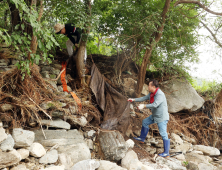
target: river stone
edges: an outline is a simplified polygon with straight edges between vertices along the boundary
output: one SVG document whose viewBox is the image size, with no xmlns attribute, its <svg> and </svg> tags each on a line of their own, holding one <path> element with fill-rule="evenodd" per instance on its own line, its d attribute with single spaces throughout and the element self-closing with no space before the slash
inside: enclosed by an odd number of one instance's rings
<svg viewBox="0 0 222 170">
<path fill-rule="evenodd" d="M 108 161 L 104 160 L 100 160 L 100 165 L 98 169 L 96 170 L 128 170 L 119 166 L 115 163 Z"/>
<path fill-rule="evenodd" d="M 190 162 L 188 161 L 192 161 L 198 164 L 201 163 L 210 162 L 210 157 L 202 155 L 201 155 L 194 153 L 190 152 L 192 153 L 188 153 L 185 155 L 186 161 Z"/>
<path fill-rule="evenodd" d="M 88 160 L 84 160 L 77 163 L 70 169 L 72 170 L 93 170 L 97 169 L 100 165 L 99 161 L 95 160 L 89 159 Z"/>
<path fill-rule="evenodd" d="M 129 169 L 130 162 L 135 159 L 138 160 L 138 157 L 136 153 L 132 150 L 131 150 L 127 152 L 125 156 L 121 161 L 121 166 L 124 168 Z"/>
<path fill-rule="evenodd" d="M 133 148 L 135 143 L 134 142 L 133 140 L 129 139 L 126 141 L 126 146 L 129 150 L 129 148 Z"/>
<path fill-rule="evenodd" d="M 193 146 L 194 150 L 202 151 L 204 154 L 211 156 L 216 156 L 220 155 L 220 151 L 216 148 L 209 146 L 199 145 L 195 145 Z"/>
<path fill-rule="evenodd" d="M 28 170 L 24 164 L 19 164 L 21 165 L 18 165 L 10 169 L 11 170 Z"/>
<path fill-rule="evenodd" d="M 6 152 L 0 152 L 0 169 L 3 168 L 16 164 L 20 162 L 21 158 L 20 154 L 14 149 L 12 151 Z"/>
<path fill-rule="evenodd" d="M 86 126 L 87 122 L 88 123 L 86 118 L 83 116 L 79 116 L 81 117 L 74 115 L 70 115 L 72 116 L 65 116 L 63 117 L 67 120 L 70 120 L 75 124 L 79 125 L 83 127 Z"/>
<path fill-rule="evenodd" d="M 101 131 L 99 135 L 99 140 L 102 152 L 103 152 L 107 160 L 115 161 L 119 161 L 120 160 L 124 157 L 126 153 L 128 148 L 127 149 L 125 141 L 123 137 L 119 131 Z"/>
<path fill-rule="evenodd" d="M 27 149 L 18 149 L 17 151 L 21 156 L 21 158 L 22 160 L 27 158 L 29 155 L 29 150 Z"/>
<path fill-rule="evenodd" d="M 183 152 L 184 154 L 191 149 L 192 149 L 192 144 L 190 143 L 184 143 L 180 145 L 177 145 L 175 148 L 176 152 Z"/>
<path fill-rule="evenodd" d="M 20 128 L 17 128 L 13 129 L 13 131 L 12 136 L 15 142 L 15 147 L 17 148 L 22 147 L 26 147 L 31 146 L 31 145 L 33 142 L 35 138 L 35 136 L 34 132 L 26 130 L 24 130 Z"/>
<path fill-rule="evenodd" d="M 176 113 L 182 110 L 186 110 L 195 111 L 201 107 L 202 107 L 205 101 L 204 100 L 202 97 L 200 97 L 196 91 L 186 79 L 171 79 L 173 80 L 166 81 L 162 83 L 160 87 L 161 87 L 162 91 L 166 92 L 165 95 L 167 100 L 168 108 L 168 112 L 171 113 Z"/>
<path fill-rule="evenodd" d="M 48 71 L 42 71 L 41 74 L 43 78 L 50 78 L 49 73 Z"/>
<path fill-rule="evenodd" d="M 186 170 L 186 169 L 183 165 L 182 167 L 181 161 L 178 160 L 174 158 L 169 158 L 165 159 L 165 158 L 159 156 L 159 157 L 156 158 L 156 162 L 160 164 L 164 164 L 168 166 L 170 169 L 175 170 Z"/>
<path fill-rule="evenodd" d="M 40 158 L 39 163 L 46 164 L 52 164 L 56 162 L 57 162 L 58 158 L 58 154 L 57 150 L 50 150 L 52 151 L 48 151 L 44 156 Z"/>
<path fill-rule="evenodd" d="M 56 69 L 61 70 L 62 69 L 62 65 L 60 64 L 53 64 L 52 67 Z"/>
<path fill-rule="evenodd" d="M 7 134 L 5 133 L 5 129 L 1 127 L 0 130 L 0 143 L 6 139 L 7 139 Z"/>
<path fill-rule="evenodd" d="M 33 143 L 30 147 L 29 152 L 30 150 L 30 155 L 38 158 L 41 157 L 46 154 L 46 152 L 43 146 L 39 143 Z"/>
<path fill-rule="evenodd" d="M 75 165 L 78 162 L 84 160 L 91 159 L 91 155 L 90 151 L 88 147 L 85 143 L 77 143 L 79 144 L 71 145 L 59 146 L 57 150 L 58 150 L 59 154 L 59 160 L 61 164 L 65 166 L 66 169 L 68 169 Z"/>
<path fill-rule="evenodd" d="M 72 129 L 74 130 L 44 130 L 45 135 L 47 139 L 46 140 L 41 130 L 37 130 L 33 132 L 35 132 L 35 142 L 41 143 L 44 147 L 51 147 L 57 144 L 60 145 L 70 145 L 80 143 L 84 143 L 84 140 L 83 133 L 80 132 L 76 129 Z"/>
<path fill-rule="evenodd" d="M 51 166 L 44 169 L 45 170 L 65 170 L 65 167 L 63 166 Z M 41 168 L 41 170 L 42 170 L 42 169 Z"/>
<path fill-rule="evenodd" d="M 0 111 L 2 112 L 6 112 L 13 109 L 13 105 L 9 104 L 4 104 L 0 106 Z"/>
<path fill-rule="evenodd" d="M 8 138 L 6 139 L 2 142 L 0 147 L 2 151 L 9 151 L 13 150 L 15 142 L 14 141 L 14 140 L 10 134 L 6 137 Z"/>
<path fill-rule="evenodd" d="M 41 119 L 41 124 L 44 125 L 49 126 L 47 127 L 52 127 L 64 129 L 70 129 L 71 125 L 65 121 L 61 120 L 62 119 L 52 120 L 47 120 L 43 119 L 42 121 Z"/>
<path fill-rule="evenodd" d="M 174 133 L 171 133 L 171 139 L 175 141 L 176 143 L 180 145 L 183 144 L 183 141 L 180 136 Z"/>
</svg>

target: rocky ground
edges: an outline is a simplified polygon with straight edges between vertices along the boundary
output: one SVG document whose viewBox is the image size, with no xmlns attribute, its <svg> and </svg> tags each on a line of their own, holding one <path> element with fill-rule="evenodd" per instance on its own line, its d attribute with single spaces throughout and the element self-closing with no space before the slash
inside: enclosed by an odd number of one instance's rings
<svg viewBox="0 0 222 170">
<path fill-rule="evenodd" d="M 54 170 L 149 170 L 172 170 L 184 170 L 188 169 L 197 170 L 217 170 L 222 169 L 222 157 L 218 149 L 210 146 L 198 145 L 199 143 L 195 137 L 189 137 L 179 132 L 174 133 L 170 130 L 169 135 L 171 142 L 171 153 L 172 157 L 164 158 L 155 155 L 159 153 L 163 152 L 163 143 L 159 135 L 154 135 L 156 131 L 154 127 L 147 137 L 145 143 L 141 144 L 133 140 L 132 136 L 139 136 L 140 132 L 141 121 L 143 117 L 150 115 L 149 111 L 144 111 L 143 114 L 132 108 L 136 108 L 132 104 L 131 121 L 131 127 L 127 132 L 126 136 L 117 131 L 102 130 L 94 120 L 95 116 L 92 116 L 92 109 L 95 113 L 97 108 L 91 97 L 91 93 L 87 89 L 80 91 L 76 88 L 71 77 L 66 76 L 66 80 L 68 84 L 68 90 L 75 92 L 81 100 L 83 107 L 81 114 L 78 113 L 78 106 L 70 94 L 63 91 L 60 77 L 57 81 L 51 81 L 59 75 L 62 65 L 57 61 L 53 61 L 53 64 L 40 63 L 40 72 L 45 81 L 49 82 L 56 91 L 56 95 L 60 96 L 61 100 L 55 101 L 49 101 L 41 103 L 40 108 L 51 114 L 52 120 L 47 119 L 43 116 L 41 123 L 34 121 L 30 123 L 22 128 L 11 127 L 9 123 L 5 120 L 1 120 L 0 125 L 0 169 L 9 170 L 37 170 L 41 169 Z M 0 71 L 4 72 L 13 68 L 17 60 L 13 59 L 0 59 Z M 9 104 L 3 103 L 0 107 L 1 114 L 12 111 L 13 106 Z M 125 82 L 131 82 L 134 75 L 130 76 L 125 75 Z M 123 92 L 127 94 L 132 93 L 132 89 L 128 88 Z M 54 107 L 59 106 L 60 110 Z M 179 155 L 172 155 L 179 152 Z M 193 109 L 193 105 L 188 107 Z M 42 128 L 37 125 L 41 124 Z M 198 103 L 202 103 L 201 99 Z M 90 78 L 90 75 L 85 76 Z M 144 94 L 148 93 L 145 90 Z M 177 108 L 173 107 L 174 111 Z M 107 79 L 111 80 L 111 77 Z"/>
</svg>

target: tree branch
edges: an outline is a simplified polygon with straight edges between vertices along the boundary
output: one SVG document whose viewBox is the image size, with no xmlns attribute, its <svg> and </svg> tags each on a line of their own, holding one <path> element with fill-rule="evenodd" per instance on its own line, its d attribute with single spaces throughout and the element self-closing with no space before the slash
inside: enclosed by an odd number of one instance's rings
<svg viewBox="0 0 222 170">
<path fill-rule="evenodd" d="M 218 44 L 222 49 L 222 43 L 219 42 L 215 34 L 210 30 L 208 26 L 201 21 L 200 21 L 207 30 L 209 31 L 213 38 L 216 44 Z"/>
<path fill-rule="evenodd" d="M 200 3 L 202 2 L 196 1 L 190 1 L 184 0 L 180 0 L 178 1 L 173 5 L 176 6 L 180 4 L 195 4 L 199 6 L 199 7 L 204 9 L 206 11 L 215 15 L 219 15 L 222 16 L 222 13 L 216 12 L 213 11 L 208 8 L 203 4 Z"/>
</svg>

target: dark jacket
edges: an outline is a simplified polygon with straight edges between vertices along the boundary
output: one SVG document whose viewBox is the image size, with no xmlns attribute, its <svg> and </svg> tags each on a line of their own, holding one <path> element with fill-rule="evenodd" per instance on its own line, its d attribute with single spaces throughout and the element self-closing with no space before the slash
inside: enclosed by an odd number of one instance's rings
<svg viewBox="0 0 222 170">
<path fill-rule="evenodd" d="M 79 43 L 80 38 L 80 34 L 81 35 L 79 30 L 81 29 L 77 28 L 72 24 L 65 24 L 65 28 L 66 30 L 65 34 L 71 41 L 74 45 Z M 77 40 L 74 40 L 76 39 L 72 36 L 76 36 L 77 38 Z"/>
</svg>

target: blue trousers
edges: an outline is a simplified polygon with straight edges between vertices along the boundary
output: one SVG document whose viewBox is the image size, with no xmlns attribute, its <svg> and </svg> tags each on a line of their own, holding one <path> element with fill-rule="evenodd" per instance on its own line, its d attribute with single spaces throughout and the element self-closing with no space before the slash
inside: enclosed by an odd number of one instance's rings
<svg viewBox="0 0 222 170">
<path fill-rule="evenodd" d="M 167 126 L 168 120 L 164 120 L 163 122 L 157 123 L 159 131 L 160 134 L 163 140 L 167 140 L 168 138 L 167 130 Z M 146 118 L 142 121 L 142 125 L 145 127 L 149 127 L 149 125 L 155 123 L 152 115 Z"/>
</svg>

